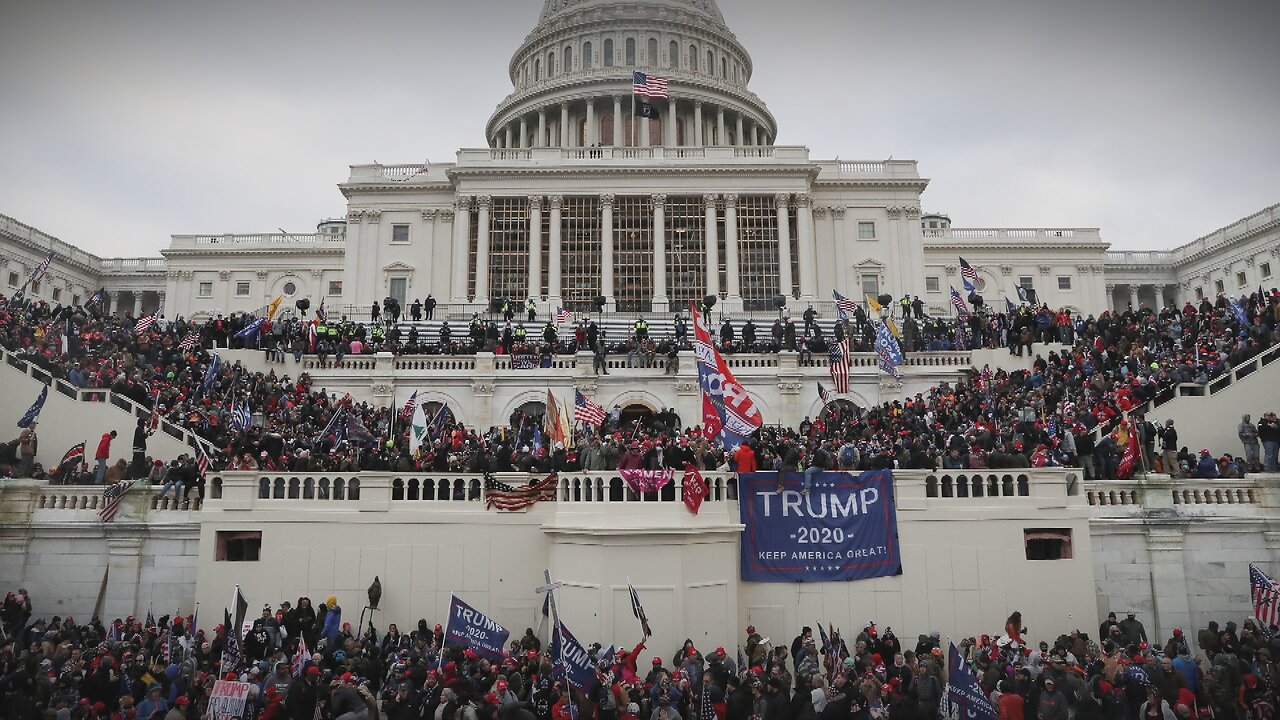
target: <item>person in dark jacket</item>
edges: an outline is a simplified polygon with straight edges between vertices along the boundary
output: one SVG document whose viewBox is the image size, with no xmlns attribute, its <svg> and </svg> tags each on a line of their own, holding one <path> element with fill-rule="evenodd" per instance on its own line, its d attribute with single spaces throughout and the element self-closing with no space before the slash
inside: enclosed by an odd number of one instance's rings
<svg viewBox="0 0 1280 720">
<path fill-rule="evenodd" d="M 314 666 L 310 666 L 303 672 L 303 680 L 292 682 L 289 687 L 286 705 L 290 720 L 313 720 L 316 713 L 316 707 L 322 697 L 319 682 L 322 673 L 320 669 Z"/>
<path fill-rule="evenodd" d="M 1064 695 L 1056 689 L 1056 684 L 1053 678 L 1044 678 L 1043 689 L 1037 701 L 1037 720 L 1068 720 L 1068 708 L 1067 701 Z"/>
</svg>

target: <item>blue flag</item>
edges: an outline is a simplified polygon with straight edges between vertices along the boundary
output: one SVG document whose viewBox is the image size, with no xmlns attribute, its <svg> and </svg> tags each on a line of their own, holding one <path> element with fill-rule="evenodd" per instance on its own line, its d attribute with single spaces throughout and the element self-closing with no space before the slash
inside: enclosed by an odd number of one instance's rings
<svg viewBox="0 0 1280 720">
<path fill-rule="evenodd" d="M 366 428 L 361 420 L 352 413 L 346 413 L 344 420 L 343 427 L 345 431 L 345 438 L 351 445 L 368 448 L 372 448 L 378 443 L 367 428 Z"/>
<path fill-rule="evenodd" d="M 992 705 L 975 678 L 965 666 L 954 643 L 949 643 L 949 663 L 947 690 L 948 701 L 959 707 L 961 717 L 973 720 L 995 720 L 999 714 Z"/>
<path fill-rule="evenodd" d="M 604 664 L 607 668 L 612 668 L 616 658 L 616 646 L 612 644 L 599 655 L 599 662 Z"/>
<path fill-rule="evenodd" d="M 37 419 L 47 399 L 48 393 L 48 386 L 44 386 L 33 404 L 16 423 L 19 428 L 27 428 Z"/>
<path fill-rule="evenodd" d="M 1247 334 L 1247 330 L 1249 326 L 1249 320 L 1248 315 L 1245 309 L 1238 301 L 1233 299 L 1230 303 L 1233 312 L 1240 326 L 1240 335 L 1243 336 Z"/>
<path fill-rule="evenodd" d="M 204 375 L 201 386 L 201 393 L 207 395 L 212 391 L 216 383 L 221 364 L 220 354 L 214 353 L 211 361 Z"/>
<path fill-rule="evenodd" d="M 596 679 L 596 673 L 587 651 L 561 622 L 554 630 L 549 647 L 549 652 L 554 664 L 553 673 L 554 677 L 565 677 L 574 688 L 585 691 Z"/>
<path fill-rule="evenodd" d="M 1009 314 L 1017 314 L 1017 308 L 1007 296 L 1005 297 L 1006 307 L 1006 312 Z"/>
<path fill-rule="evenodd" d="M 428 429 L 428 435 L 433 441 L 438 440 L 443 433 L 447 419 L 448 407 L 446 402 L 439 409 L 432 419 Z"/>
<path fill-rule="evenodd" d="M 822 647 L 824 654 L 830 655 L 832 651 L 832 646 L 828 635 L 820 622 L 817 623 L 822 643 Z"/>
<path fill-rule="evenodd" d="M 258 318 L 235 334 L 235 338 L 243 338 L 256 337 L 260 329 L 265 322 L 267 318 Z"/>
<path fill-rule="evenodd" d="M 495 661 L 501 661 L 510 632 L 487 616 L 453 596 L 451 600 L 448 618 L 445 630 L 445 644 L 472 649 L 477 655 Z"/>
<path fill-rule="evenodd" d="M 892 335 L 885 323 L 880 322 L 876 324 L 876 334 L 875 349 L 880 359 L 880 369 L 901 382 L 901 375 L 898 370 L 899 366 L 903 364 L 904 359 L 897 341 Z"/>
</svg>

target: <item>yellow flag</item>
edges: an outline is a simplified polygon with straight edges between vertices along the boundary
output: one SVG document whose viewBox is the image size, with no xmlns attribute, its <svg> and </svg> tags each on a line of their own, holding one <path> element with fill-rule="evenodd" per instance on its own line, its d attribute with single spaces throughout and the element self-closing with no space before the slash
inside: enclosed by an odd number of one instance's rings
<svg viewBox="0 0 1280 720">
<path fill-rule="evenodd" d="M 875 298 L 874 298 L 868 294 L 865 296 L 869 307 L 876 316 L 880 314 L 882 310 L 880 305 Z"/>
<path fill-rule="evenodd" d="M 268 305 L 268 320 L 272 320 L 278 309 L 283 299 L 283 296 L 278 296 Z"/>
</svg>

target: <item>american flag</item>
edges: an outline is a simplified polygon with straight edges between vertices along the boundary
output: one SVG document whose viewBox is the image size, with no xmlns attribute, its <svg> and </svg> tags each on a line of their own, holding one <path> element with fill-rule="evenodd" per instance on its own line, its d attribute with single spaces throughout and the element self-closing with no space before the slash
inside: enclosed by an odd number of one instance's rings
<svg viewBox="0 0 1280 720">
<path fill-rule="evenodd" d="M 957 316 L 962 320 L 967 320 L 970 315 L 970 311 L 967 304 L 964 299 L 956 289 L 952 286 L 951 291 L 951 303 L 955 308 L 957 312 Z"/>
<path fill-rule="evenodd" d="M 291 664 L 291 671 L 292 677 L 297 678 L 301 677 L 305 663 L 309 658 L 309 653 L 304 636 L 300 635 L 298 648 Z"/>
<path fill-rule="evenodd" d="M 178 344 L 178 347 L 183 350 L 190 350 L 195 348 L 200 342 L 201 333 L 199 329 L 194 329 L 188 333 L 186 337 Z"/>
<path fill-rule="evenodd" d="M 400 414 L 402 418 L 409 417 L 413 415 L 416 402 L 417 391 L 415 390 L 408 399 L 401 410 Z"/>
<path fill-rule="evenodd" d="M 597 427 L 602 426 L 607 416 L 604 409 L 599 405 L 584 396 L 581 391 L 575 389 L 575 401 L 574 418 L 575 422 L 580 422 Z"/>
<path fill-rule="evenodd" d="M 833 290 L 833 295 L 839 318 L 842 322 L 850 322 L 850 316 L 854 314 L 856 309 L 856 303 L 848 298 Z"/>
<path fill-rule="evenodd" d="M 633 95 L 653 99 L 668 99 L 668 82 L 666 78 L 646 74 L 642 72 L 633 72 Z"/>
<path fill-rule="evenodd" d="M 959 258 L 961 275 L 964 286 L 967 291 L 977 291 L 978 275 L 976 271 L 963 257 Z"/>
<path fill-rule="evenodd" d="M 108 486 L 103 493 L 103 499 L 104 503 L 99 513 L 101 520 L 105 523 L 109 523 L 113 521 L 118 513 L 119 507 L 124 495 L 133 487 L 136 481 L 125 481 Z"/>
<path fill-rule="evenodd" d="M 574 313 L 566 308 L 558 307 L 555 314 L 555 321 L 556 325 L 562 325 L 572 320 Z"/>
<path fill-rule="evenodd" d="M 829 352 L 829 370 L 835 389 L 836 393 L 849 393 L 849 359 L 848 339 L 846 338 L 839 343 L 832 345 Z"/>
<path fill-rule="evenodd" d="M 1251 600 L 1255 617 L 1267 627 L 1280 624 L 1280 586 L 1260 569 L 1251 564 L 1249 568 L 1250 574 Z"/>
<path fill-rule="evenodd" d="M 33 271 L 29 283 L 36 283 L 40 281 L 46 273 L 55 254 L 51 251 L 46 257 Z"/>
<path fill-rule="evenodd" d="M 496 509 L 506 511 L 516 511 L 526 509 L 540 501 L 555 500 L 558 483 L 558 474 L 552 473 L 544 479 L 535 483 L 523 485 L 517 488 L 490 477 L 485 478 L 485 509 Z"/>
<path fill-rule="evenodd" d="M 86 307 L 104 302 L 106 298 L 105 286 L 97 291 L 86 301 L 85 305 Z"/>
<path fill-rule="evenodd" d="M 824 406 L 829 405 L 834 399 L 826 388 L 819 382 L 817 384 L 817 389 L 820 399 Z"/>
<path fill-rule="evenodd" d="M 154 313 L 141 317 L 136 321 L 134 330 L 137 335 L 148 331 L 155 322 L 156 319 Z"/>
<path fill-rule="evenodd" d="M 717 720 L 717 715 L 712 701 L 710 689 L 711 685 L 704 676 L 704 679 L 701 689 L 700 707 L 698 715 L 698 720 Z"/>
</svg>

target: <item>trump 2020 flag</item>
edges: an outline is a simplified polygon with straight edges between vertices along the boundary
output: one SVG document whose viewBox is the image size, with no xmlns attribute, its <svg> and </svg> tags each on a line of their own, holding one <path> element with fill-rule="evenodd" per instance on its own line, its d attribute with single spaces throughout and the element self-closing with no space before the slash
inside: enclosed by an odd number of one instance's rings
<svg viewBox="0 0 1280 720">
<path fill-rule="evenodd" d="M 48 386 L 44 386 L 34 403 L 32 405 L 17 422 L 18 428 L 27 428 L 37 419 L 47 399 L 48 393 Z"/>
<path fill-rule="evenodd" d="M 549 652 L 554 664 L 553 675 L 557 677 L 565 677 L 574 688 L 581 690 L 589 688 L 596 679 L 596 671 L 588 652 L 566 627 L 561 622 L 554 630 L 549 648 Z"/>
<path fill-rule="evenodd" d="M 471 649 L 478 655 L 494 661 L 502 660 L 506 643 L 510 634 L 508 630 L 484 614 L 473 608 L 455 596 L 452 596 L 445 631 L 445 643 Z"/>
<path fill-rule="evenodd" d="M 954 643 L 949 643 L 947 697 L 948 701 L 960 710 L 960 717 L 982 720 L 995 720 L 998 714 L 972 674 L 966 669 Z"/>
</svg>

